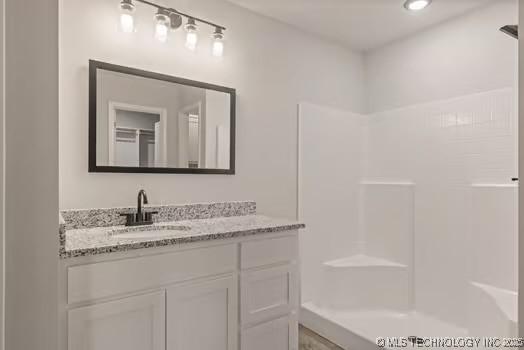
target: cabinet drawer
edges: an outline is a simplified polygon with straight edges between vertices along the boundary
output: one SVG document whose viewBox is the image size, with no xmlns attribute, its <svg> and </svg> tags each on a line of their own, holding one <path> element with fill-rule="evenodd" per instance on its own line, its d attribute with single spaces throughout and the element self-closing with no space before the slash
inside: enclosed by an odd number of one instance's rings
<svg viewBox="0 0 524 350">
<path fill-rule="evenodd" d="M 285 237 L 246 242 L 241 244 L 241 268 L 245 269 L 278 263 L 296 262 L 298 254 L 298 240 L 297 235 Z"/>
<path fill-rule="evenodd" d="M 289 315 L 284 317 L 273 320 L 242 331 L 241 338 L 241 349 L 252 350 L 298 350 L 298 323 L 296 315 Z"/>
<path fill-rule="evenodd" d="M 237 267 L 237 252 L 236 245 L 225 245 L 214 247 L 183 251 L 165 254 L 148 256 L 69 267 L 68 272 L 68 304 L 98 299 L 153 288 L 163 285 L 235 271 Z"/>
<path fill-rule="evenodd" d="M 243 272 L 241 276 L 241 323 L 245 325 L 258 323 L 273 318 L 282 316 L 297 308 L 298 304 L 298 283 L 296 265 L 286 265 L 272 268 Z"/>
</svg>

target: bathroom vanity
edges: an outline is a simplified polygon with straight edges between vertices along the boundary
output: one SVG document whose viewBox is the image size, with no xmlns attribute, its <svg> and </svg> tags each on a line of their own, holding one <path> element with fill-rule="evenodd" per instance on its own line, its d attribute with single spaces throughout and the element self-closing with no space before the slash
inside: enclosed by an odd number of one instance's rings
<svg viewBox="0 0 524 350">
<path fill-rule="evenodd" d="M 159 212 L 153 225 L 143 228 L 125 228 L 120 213 L 132 208 L 64 211 L 60 232 L 60 313 L 61 349 L 76 350 L 238 350 L 298 350 L 298 327 L 297 316 L 299 293 L 298 268 L 298 230 L 304 226 L 298 223 L 256 215 L 256 205 L 252 202 L 235 202 L 148 208 Z"/>
</svg>

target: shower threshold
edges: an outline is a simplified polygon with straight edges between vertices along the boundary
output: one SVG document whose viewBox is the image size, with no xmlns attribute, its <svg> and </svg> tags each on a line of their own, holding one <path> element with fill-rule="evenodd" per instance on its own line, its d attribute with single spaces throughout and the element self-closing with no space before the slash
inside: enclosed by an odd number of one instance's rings
<svg viewBox="0 0 524 350">
<path fill-rule="evenodd" d="M 418 312 L 412 312 L 404 313 L 386 310 L 352 311 L 346 311 L 332 310 L 320 307 L 310 302 L 302 304 L 300 319 L 303 325 L 343 348 L 349 350 L 377 350 L 377 339 L 406 339 L 408 342 L 407 346 L 393 346 L 389 348 L 418 348 L 422 346 L 411 342 L 412 339 L 446 337 L 458 338 L 468 336 L 467 330 L 439 320 Z M 424 349 L 431 350 L 433 347 L 423 346 Z"/>
</svg>

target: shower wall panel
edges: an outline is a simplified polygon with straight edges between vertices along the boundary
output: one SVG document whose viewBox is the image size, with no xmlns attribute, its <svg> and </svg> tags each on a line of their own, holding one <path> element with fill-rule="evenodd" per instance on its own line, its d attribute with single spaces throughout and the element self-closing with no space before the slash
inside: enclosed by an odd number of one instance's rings
<svg viewBox="0 0 524 350">
<path fill-rule="evenodd" d="M 327 107 L 304 103 L 299 106 L 299 181 L 298 216 L 307 226 L 300 238 L 300 245 L 302 273 L 302 301 L 312 300 L 317 294 L 322 280 L 322 264 L 327 261 L 345 257 L 358 249 L 358 197 L 362 166 L 362 124 L 364 120 L 360 115 Z"/>
<path fill-rule="evenodd" d="M 517 176 L 517 159 L 516 110 L 513 89 L 504 89 L 383 112 L 369 116 L 366 129 L 364 163 L 364 178 L 368 181 L 413 181 L 415 185 L 415 236 L 414 240 L 415 292 L 416 309 L 460 325 L 466 325 L 468 286 L 473 277 L 471 267 L 477 264 L 483 265 L 495 257 L 486 246 L 489 234 L 495 234 L 494 227 L 503 215 L 496 208 L 506 208 L 513 203 L 501 203 L 509 196 L 495 195 L 489 197 L 494 210 L 479 208 L 473 213 L 473 184 L 507 185 L 512 183 L 511 179 Z M 514 212 L 505 214 L 504 219 L 514 221 L 499 227 L 512 232 L 498 232 L 499 237 L 516 237 L 516 218 Z M 491 275 L 510 274 L 515 270 L 506 271 L 499 265 L 499 271 L 490 271 Z M 508 255 L 513 248 L 508 244 Z M 486 229 L 480 231 L 479 224 Z M 481 209 L 483 217 L 478 218 Z M 504 242 L 513 241 L 508 238 Z"/>
</svg>

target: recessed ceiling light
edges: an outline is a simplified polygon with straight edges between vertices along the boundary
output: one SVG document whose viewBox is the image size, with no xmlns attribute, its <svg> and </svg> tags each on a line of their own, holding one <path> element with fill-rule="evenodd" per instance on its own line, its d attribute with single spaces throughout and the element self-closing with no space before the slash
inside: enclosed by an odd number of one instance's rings
<svg viewBox="0 0 524 350">
<path fill-rule="evenodd" d="M 404 6 L 407 10 L 412 11 L 418 11 L 423 9 L 430 5 L 432 0 L 407 0 L 404 4 Z"/>
</svg>

